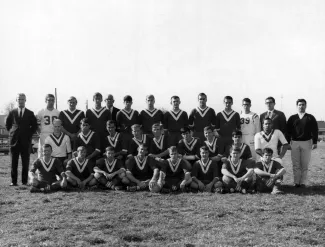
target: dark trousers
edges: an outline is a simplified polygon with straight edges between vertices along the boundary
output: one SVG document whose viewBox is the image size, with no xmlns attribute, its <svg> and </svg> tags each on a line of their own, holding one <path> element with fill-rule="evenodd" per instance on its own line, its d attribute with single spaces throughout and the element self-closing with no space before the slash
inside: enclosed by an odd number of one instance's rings
<svg viewBox="0 0 325 247">
<path fill-rule="evenodd" d="M 21 156 L 22 164 L 22 183 L 25 184 L 27 183 L 28 179 L 29 164 L 30 158 L 30 147 L 23 147 L 21 144 L 17 143 L 18 144 L 14 147 L 10 147 L 11 163 L 11 175 L 12 183 L 17 184 L 18 174 L 18 165 L 19 155 Z"/>
</svg>

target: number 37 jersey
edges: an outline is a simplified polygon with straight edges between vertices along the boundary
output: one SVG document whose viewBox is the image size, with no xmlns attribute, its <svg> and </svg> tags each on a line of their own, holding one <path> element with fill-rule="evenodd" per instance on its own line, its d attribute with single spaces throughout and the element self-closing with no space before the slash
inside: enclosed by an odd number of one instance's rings
<svg viewBox="0 0 325 247">
<path fill-rule="evenodd" d="M 56 119 L 58 119 L 59 115 L 60 112 L 56 109 L 51 110 L 45 109 L 43 109 L 39 111 L 36 116 L 38 124 L 40 127 L 40 132 L 43 133 L 53 133 L 54 129 L 53 125 L 53 121 Z"/>
</svg>

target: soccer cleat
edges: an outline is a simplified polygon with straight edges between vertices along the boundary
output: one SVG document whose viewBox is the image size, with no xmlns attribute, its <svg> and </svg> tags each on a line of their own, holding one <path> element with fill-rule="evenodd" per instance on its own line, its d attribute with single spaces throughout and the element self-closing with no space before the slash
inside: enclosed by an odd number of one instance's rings
<svg viewBox="0 0 325 247">
<path fill-rule="evenodd" d="M 172 188 L 173 193 L 174 192 L 177 191 L 177 186 L 173 185 Z"/>
<path fill-rule="evenodd" d="M 276 194 L 283 194 L 284 192 L 279 189 L 278 186 L 274 186 L 272 190 L 271 194 L 275 195 Z"/>
<path fill-rule="evenodd" d="M 242 194 L 246 194 L 247 193 L 246 189 L 242 189 L 241 192 Z"/>
<path fill-rule="evenodd" d="M 119 191 L 123 190 L 123 186 L 115 186 L 114 189 L 115 191 Z"/>
<path fill-rule="evenodd" d="M 235 191 L 235 189 L 234 188 L 230 188 L 229 192 L 232 193 L 236 192 Z"/>
<path fill-rule="evenodd" d="M 299 186 L 300 188 L 300 184 L 294 184 L 294 187 L 298 188 Z"/>
<path fill-rule="evenodd" d="M 161 193 L 166 194 L 170 193 L 171 192 L 170 189 L 164 188 L 162 188 L 161 191 Z"/>
<path fill-rule="evenodd" d="M 127 191 L 129 192 L 133 192 L 137 191 L 137 186 L 127 186 Z"/>
<path fill-rule="evenodd" d="M 224 193 L 224 189 L 220 187 L 216 188 L 212 191 L 216 193 L 223 194 Z"/>
</svg>

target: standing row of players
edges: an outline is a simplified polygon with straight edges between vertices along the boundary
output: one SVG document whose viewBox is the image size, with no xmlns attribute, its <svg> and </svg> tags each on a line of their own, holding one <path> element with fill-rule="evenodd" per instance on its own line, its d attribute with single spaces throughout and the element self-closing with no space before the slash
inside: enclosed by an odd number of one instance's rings
<svg viewBox="0 0 325 247">
<path fill-rule="evenodd" d="M 68 99 L 69 109 L 59 112 L 54 107 L 54 95 L 46 95 L 47 108 L 37 114 L 41 128 L 40 133 L 40 148 L 45 143 L 50 143 L 54 150 L 54 156 L 63 160 L 71 157 L 68 150 L 67 155 L 57 154 L 55 146 L 70 139 L 75 149 L 80 146 L 86 147 L 88 159 L 98 159 L 108 146 L 112 146 L 120 158 L 136 154 L 138 145 L 145 143 L 151 148 L 156 148 L 162 152 L 161 157 L 167 156 L 167 147 L 183 145 L 183 151 L 179 151 L 183 155 L 187 155 L 189 160 L 199 159 L 198 148 L 204 141 L 211 151 L 215 152 L 220 159 L 228 156 L 229 148 L 233 143 L 233 131 L 241 128 L 243 141 L 246 145 L 241 145 L 243 151 L 248 144 L 253 158 L 259 161 L 264 148 L 269 147 L 273 150 L 274 155 L 279 163 L 289 146 L 287 141 L 298 137 L 293 132 L 294 119 L 289 119 L 288 124 L 283 113 L 274 109 L 275 101 L 271 96 L 266 99 L 268 111 L 260 116 L 250 111 L 251 103 L 250 99 L 246 98 L 242 100 L 243 111 L 240 115 L 232 109 L 233 100 L 229 95 L 224 98 L 225 109 L 216 115 L 214 110 L 206 105 L 207 97 L 204 93 L 198 95 L 199 106 L 191 111 L 189 118 L 186 112 L 179 109 L 180 99 L 177 95 L 171 98 L 172 109 L 164 114 L 154 107 L 154 95 L 146 96 L 147 108 L 139 113 L 132 109 L 132 96 L 124 96 L 124 109 L 119 110 L 113 106 L 114 100 L 112 94 L 105 97 L 106 107 L 102 107 L 103 99 L 101 93 L 95 93 L 93 98 L 94 107 L 87 110 L 85 114 L 81 111 L 76 109 L 77 101 L 75 97 Z M 306 184 L 307 171 L 298 161 L 294 167 L 295 185 Z M 317 121 L 312 134 L 312 141 L 317 143 Z M 57 126 L 65 135 L 54 131 Z M 61 122 L 53 123 L 56 118 L 60 118 Z M 151 127 L 156 123 L 161 123 L 155 127 Z M 192 133 L 195 139 L 189 133 L 186 137 L 186 132 Z M 187 126 L 193 131 L 187 131 Z M 203 131 L 208 125 L 208 131 Z M 196 143 L 196 150 L 192 152 L 194 147 Z M 259 129 L 262 123 L 263 130 Z M 301 103 L 307 103 L 303 99 Z M 162 125 L 165 131 L 161 130 Z M 149 140 L 152 144 L 148 145 Z"/>
</svg>

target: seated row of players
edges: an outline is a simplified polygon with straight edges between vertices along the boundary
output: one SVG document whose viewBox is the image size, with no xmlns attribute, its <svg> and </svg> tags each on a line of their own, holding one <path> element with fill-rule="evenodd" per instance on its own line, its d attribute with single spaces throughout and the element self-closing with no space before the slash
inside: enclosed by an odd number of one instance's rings
<svg viewBox="0 0 325 247">
<path fill-rule="evenodd" d="M 139 145 L 137 155 L 130 158 L 126 161 L 124 167 L 123 160 L 115 158 L 114 148 L 110 147 L 106 148 L 105 156 L 94 163 L 92 160 L 86 158 L 86 148 L 82 146 L 77 148 L 77 157 L 70 160 L 67 164 L 65 173 L 61 162 L 58 159 L 51 157 L 52 147 L 48 144 L 43 145 L 43 157 L 36 160 L 33 165 L 30 171 L 30 176 L 32 185 L 31 192 L 45 191 L 52 191 L 67 187 L 67 184 L 81 189 L 99 184 L 108 189 L 120 189 L 127 185 L 127 191 L 149 190 L 153 192 L 187 191 L 192 190 L 224 193 L 228 191 L 232 193 L 237 191 L 245 194 L 248 189 L 261 191 L 270 190 L 272 194 L 276 194 L 281 193 L 280 187 L 285 171 L 281 164 L 272 159 L 273 150 L 269 148 L 265 148 L 262 152 L 263 156 L 261 161 L 256 163 L 251 159 L 246 160 L 240 159 L 241 151 L 239 148 L 232 148 L 230 159 L 224 159 L 222 166 L 215 161 L 209 158 L 209 149 L 205 146 L 200 147 L 200 159 L 191 166 L 182 157 L 175 146 L 168 148 L 169 158 L 165 160 L 156 160 L 155 158 L 148 156 L 148 148 L 144 144 Z M 56 176 L 60 176 L 60 180 L 57 180 Z M 35 174 L 38 169 L 38 175 Z M 254 180 L 254 172 L 256 175 Z"/>
</svg>

